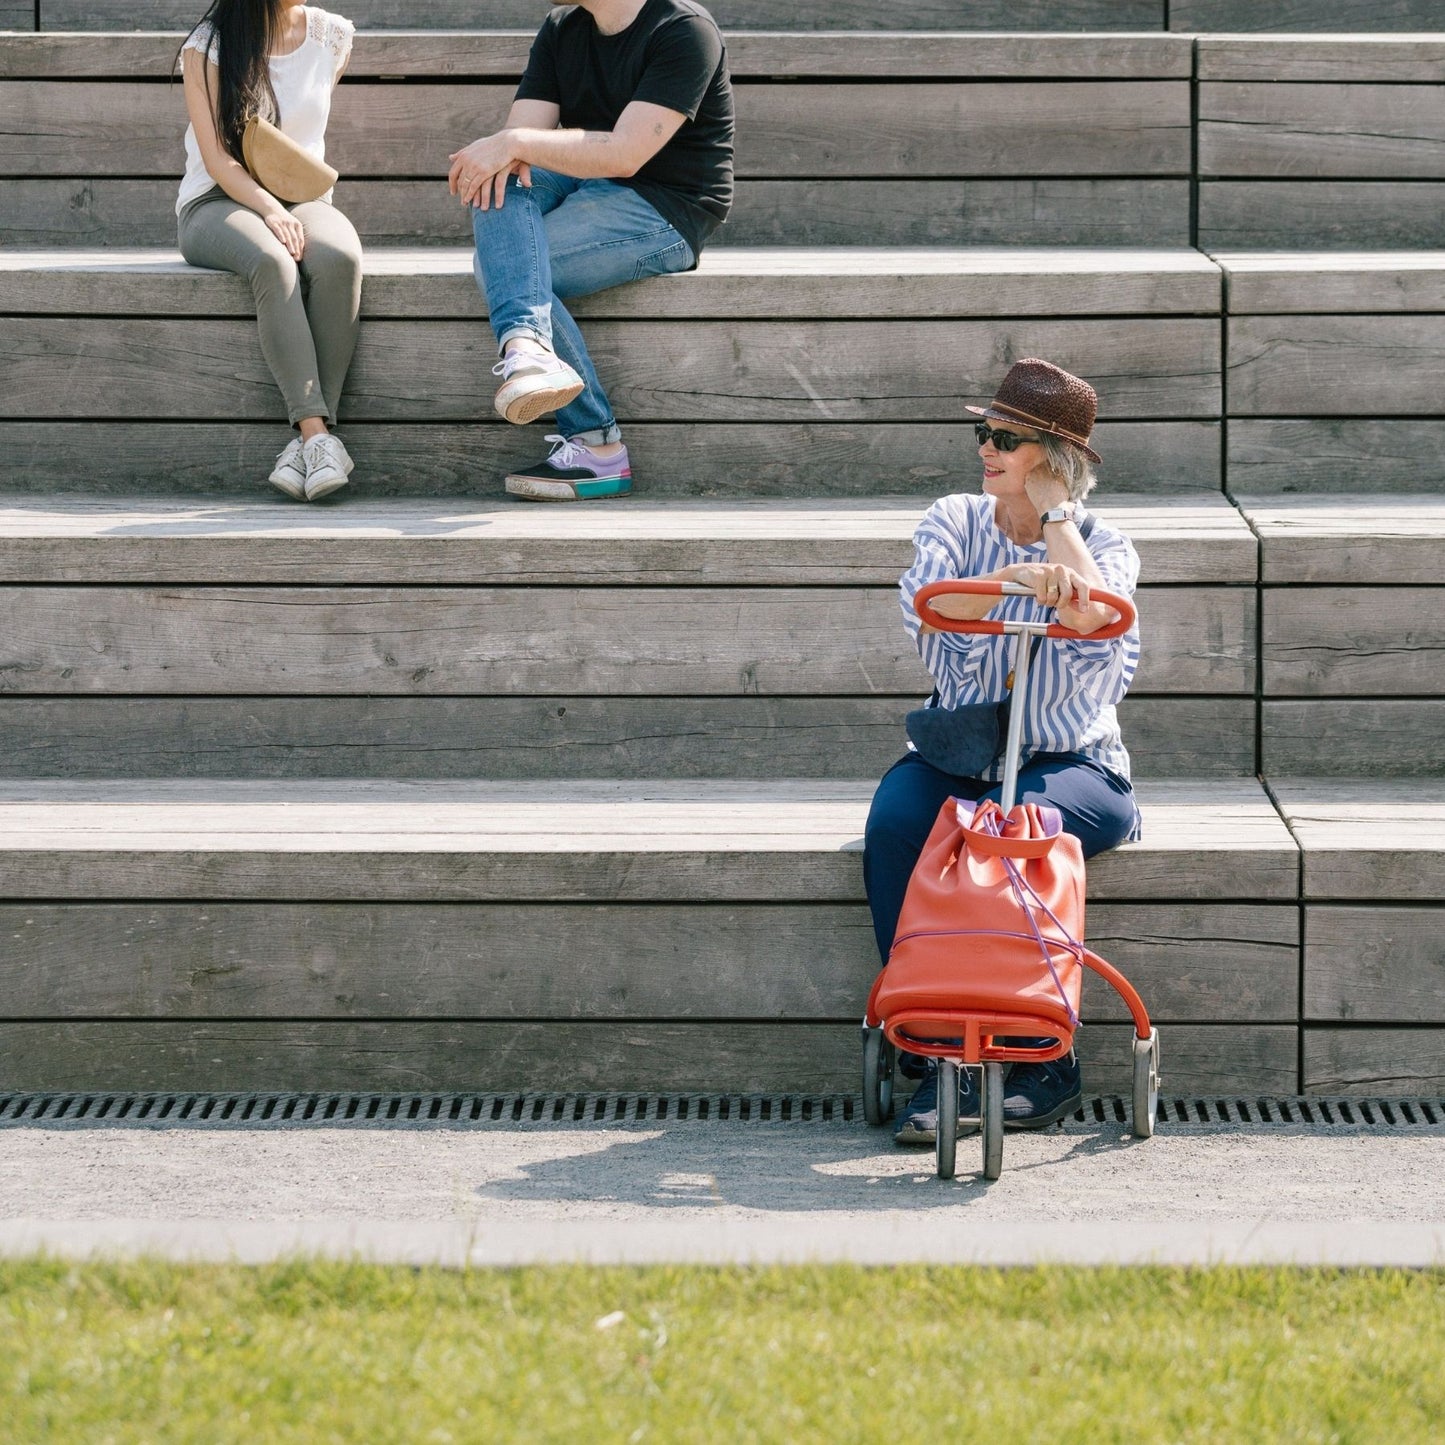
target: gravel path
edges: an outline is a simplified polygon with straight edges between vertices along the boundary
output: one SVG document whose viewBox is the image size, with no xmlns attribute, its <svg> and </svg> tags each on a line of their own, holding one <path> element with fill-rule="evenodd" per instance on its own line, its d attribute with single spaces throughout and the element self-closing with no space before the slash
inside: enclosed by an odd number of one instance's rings
<svg viewBox="0 0 1445 1445">
<path fill-rule="evenodd" d="M 155 1253 L 176 1258 L 257 1261 L 301 1252 L 442 1263 L 727 1261 L 1246 1262 L 1445 1264 L 1445 1129 L 1173 1127 L 1141 1142 L 1113 1123 L 1007 1136 L 1003 1176 L 990 1185 L 977 1176 L 978 1138 L 960 1140 L 958 1179 L 936 1180 L 931 1151 L 904 1151 L 862 1124 L 656 1123 L 212 1128 L 118 1123 L 0 1128 L 0 1253 Z"/>
</svg>

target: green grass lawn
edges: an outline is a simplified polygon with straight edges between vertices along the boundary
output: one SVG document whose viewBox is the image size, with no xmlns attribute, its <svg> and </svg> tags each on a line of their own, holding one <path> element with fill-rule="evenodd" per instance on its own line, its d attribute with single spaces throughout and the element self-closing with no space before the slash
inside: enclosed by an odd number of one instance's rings
<svg viewBox="0 0 1445 1445">
<path fill-rule="evenodd" d="M 0 1261 L 0 1438 L 6 1442 L 269 1441 L 916 1441 L 958 1430 L 1001 1441 L 1437 1441 L 1445 1418 L 1445 1272 L 1202 1269 L 740 1268 L 540 1268 L 454 1272 L 307 1262 L 261 1268 Z"/>
</svg>

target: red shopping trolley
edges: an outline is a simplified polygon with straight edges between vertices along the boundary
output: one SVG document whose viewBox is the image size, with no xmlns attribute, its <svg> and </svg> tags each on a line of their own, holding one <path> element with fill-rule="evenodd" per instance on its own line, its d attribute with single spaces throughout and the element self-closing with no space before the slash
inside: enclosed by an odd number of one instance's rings
<svg viewBox="0 0 1445 1445">
<path fill-rule="evenodd" d="M 873 983 L 862 1026 L 864 1109 L 869 1124 L 882 1124 L 891 1114 L 896 1049 L 938 1060 L 937 1174 L 941 1179 L 954 1177 L 958 1119 L 958 1068 L 979 1070 L 984 1178 L 996 1179 L 1002 1170 L 1004 1065 L 1011 1062 L 1047 1062 L 1073 1048 L 1084 968 L 1097 972 L 1118 992 L 1133 1017 L 1132 1133 L 1152 1137 L 1157 1116 L 1160 1046 L 1143 1001 L 1121 972 L 1084 946 L 1085 873 L 1080 843 L 1062 830 L 1056 809 L 1015 803 L 1033 638 L 1077 639 L 1085 636 L 1056 623 L 950 618 L 934 604 L 947 594 L 1032 595 L 1032 589 L 1013 582 L 949 579 L 920 589 L 913 605 L 926 624 L 943 631 L 1013 636 L 1013 697 L 1004 749 L 1004 775 L 999 803 L 949 799 L 940 812 L 909 882 L 890 958 Z M 1133 625 L 1136 610 L 1128 599 L 1096 590 L 1091 597 L 1118 612 L 1117 621 L 1087 636 L 1096 642 L 1120 636 Z"/>
</svg>

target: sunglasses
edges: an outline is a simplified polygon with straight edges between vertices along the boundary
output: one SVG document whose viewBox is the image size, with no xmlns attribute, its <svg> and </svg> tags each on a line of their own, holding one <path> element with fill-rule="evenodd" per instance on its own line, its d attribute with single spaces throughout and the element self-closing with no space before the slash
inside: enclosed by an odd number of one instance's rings
<svg viewBox="0 0 1445 1445">
<path fill-rule="evenodd" d="M 1011 453 L 1021 445 L 1031 442 L 1037 442 L 1039 438 L 1024 435 L 991 427 L 983 422 L 977 422 L 974 427 L 977 442 L 980 446 L 991 441 L 997 450 L 1004 453 Z"/>
</svg>

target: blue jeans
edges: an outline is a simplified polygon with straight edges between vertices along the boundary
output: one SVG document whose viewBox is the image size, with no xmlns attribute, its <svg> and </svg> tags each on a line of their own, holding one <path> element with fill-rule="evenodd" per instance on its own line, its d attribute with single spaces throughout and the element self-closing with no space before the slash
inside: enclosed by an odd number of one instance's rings
<svg viewBox="0 0 1445 1445">
<path fill-rule="evenodd" d="M 881 960 L 886 965 L 911 875 L 944 801 L 953 796 L 973 801 L 1000 799 L 1001 787 L 983 780 L 953 776 L 934 768 L 915 752 L 908 752 L 884 776 L 875 792 L 866 826 L 864 861 L 865 884 Z M 1080 839 L 1085 859 L 1137 836 L 1138 812 L 1130 784 L 1078 754 L 1036 754 L 1018 775 L 1017 801 L 1050 805 L 1060 812 L 1064 830 Z"/>
<path fill-rule="evenodd" d="M 691 269 L 696 259 L 687 241 L 637 192 L 612 180 L 582 180 L 533 167 L 530 189 L 509 178 L 503 207 L 471 211 L 475 244 L 474 270 L 500 349 L 513 337 L 527 334 L 550 348 L 582 377 L 585 388 L 578 398 L 556 413 L 559 430 L 566 438 L 598 443 L 620 440 L 621 434 L 577 325 L 561 302 L 645 277 Z"/>
</svg>

